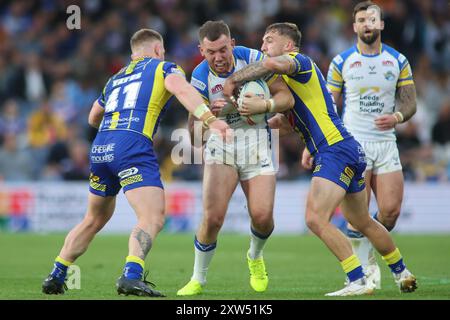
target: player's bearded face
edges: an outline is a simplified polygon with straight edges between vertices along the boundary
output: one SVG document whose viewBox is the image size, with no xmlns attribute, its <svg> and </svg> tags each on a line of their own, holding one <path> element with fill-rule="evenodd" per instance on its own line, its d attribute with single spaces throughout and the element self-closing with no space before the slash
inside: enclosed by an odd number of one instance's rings
<svg viewBox="0 0 450 320">
<path fill-rule="evenodd" d="M 200 45 L 200 50 L 202 55 L 207 61 L 210 67 L 217 73 L 222 74 L 231 71 L 233 64 L 233 54 L 234 40 L 230 38 L 225 35 L 221 35 L 217 40 L 211 41 L 206 38 L 205 37 Z"/>
<path fill-rule="evenodd" d="M 357 33 L 359 38 L 365 43 L 369 45 L 375 42 L 380 36 L 382 27 L 382 23 L 379 16 L 379 13 L 367 11 L 361 11 L 356 14 L 355 19 L 354 28 Z"/>
</svg>

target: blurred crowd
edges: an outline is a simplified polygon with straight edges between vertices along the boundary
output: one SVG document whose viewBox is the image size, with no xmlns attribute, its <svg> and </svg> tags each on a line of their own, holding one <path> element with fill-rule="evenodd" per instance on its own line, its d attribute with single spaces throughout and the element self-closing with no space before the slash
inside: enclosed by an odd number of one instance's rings
<svg viewBox="0 0 450 320">
<path fill-rule="evenodd" d="M 45 180 L 50 181 L 87 179 L 89 175 L 88 150 L 96 131 L 88 126 L 87 117 L 92 103 L 98 96 L 108 78 L 129 62 L 129 37 L 140 28 L 152 28 L 161 32 L 165 40 L 166 60 L 174 61 L 182 66 L 190 79 L 190 73 L 202 59 L 198 51 L 197 29 L 206 20 L 223 19 L 230 27 L 237 44 L 259 49 L 265 27 L 270 23 L 286 21 L 297 23 L 303 35 L 301 51 L 312 57 L 325 75 L 332 57 L 356 43 L 351 14 L 355 1 L 347 0 L 328 1 L 322 0 L 126 0 L 16 0 L 0 2 L 0 180 L 9 181 Z M 450 181 L 450 18 L 448 0 L 378 0 L 385 13 L 385 29 L 382 34 L 382 40 L 407 56 L 412 67 L 418 95 L 418 111 L 412 120 L 398 127 L 398 142 L 406 179 L 416 181 Z M 186 127 L 187 113 L 175 102 L 161 124 L 155 143 L 164 181 L 201 179 L 201 165 L 175 165 L 170 157 L 172 149 L 171 132 L 176 128 Z M 301 168 L 299 159 L 302 147 L 297 137 L 293 135 L 280 139 L 280 156 L 279 179 L 307 179 L 310 175 Z M 81 29 L 69 30 L 65 22 L 70 15 L 65 11 L 72 3 L 81 7 Z"/>
</svg>

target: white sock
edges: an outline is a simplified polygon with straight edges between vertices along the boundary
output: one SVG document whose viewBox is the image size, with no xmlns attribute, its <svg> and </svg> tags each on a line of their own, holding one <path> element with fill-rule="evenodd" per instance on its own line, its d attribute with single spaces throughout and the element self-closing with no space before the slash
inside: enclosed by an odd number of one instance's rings
<svg viewBox="0 0 450 320">
<path fill-rule="evenodd" d="M 215 247 L 212 249 L 208 251 L 204 251 L 200 250 L 196 247 L 195 248 L 195 258 L 194 265 L 193 274 L 191 278 L 193 280 L 198 280 L 201 285 L 205 285 L 206 283 L 206 278 L 208 269 L 213 256 L 215 252 Z"/>
<path fill-rule="evenodd" d="M 361 237 L 363 238 L 349 238 L 352 244 L 353 250 L 359 259 L 364 269 L 369 265 L 376 264 L 376 258 L 374 253 L 374 249 L 371 243 L 366 237 Z"/>
<path fill-rule="evenodd" d="M 268 238 L 269 237 L 267 237 L 263 239 L 257 236 L 252 232 L 251 233 L 250 247 L 248 253 L 248 254 L 251 259 L 257 259 L 261 257 L 262 255 L 264 246 Z"/>
</svg>

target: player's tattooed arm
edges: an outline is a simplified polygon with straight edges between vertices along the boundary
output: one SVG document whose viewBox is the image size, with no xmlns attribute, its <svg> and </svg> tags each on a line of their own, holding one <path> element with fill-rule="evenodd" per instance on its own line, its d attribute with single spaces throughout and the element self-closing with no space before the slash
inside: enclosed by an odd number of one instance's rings
<svg viewBox="0 0 450 320">
<path fill-rule="evenodd" d="M 278 74 L 285 74 L 289 75 L 293 73 L 296 68 L 296 64 L 294 60 L 288 55 L 283 55 L 281 56 L 266 58 L 264 60 L 253 63 L 237 71 L 230 76 L 226 81 L 224 86 L 223 93 L 225 97 L 231 97 L 234 93 L 235 88 L 241 85 L 243 82 L 255 80 L 267 77 L 273 73 Z"/>
<path fill-rule="evenodd" d="M 132 237 L 138 242 L 139 246 L 139 251 L 138 257 L 144 260 L 150 250 L 152 246 L 152 239 L 149 233 L 146 232 L 138 227 L 135 227 L 132 232 Z"/>
<path fill-rule="evenodd" d="M 398 107 L 398 111 L 402 113 L 403 117 L 403 121 L 407 121 L 415 114 L 417 109 L 416 100 L 416 89 L 414 84 L 410 84 L 408 85 L 402 86 L 397 89 L 396 95 Z"/>
<path fill-rule="evenodd" d="M 229 79 L 235 83 L 241 83 L 247 81 L 256 80 L 267 76 L 272 73 L 281 74 L 292 74 L 296 67 L 294 60 L 288 55 L 283 55 L 277 57 L 269 58 L 265 58 L 264 60 L 248 65 L 240 70 L 231 75 Z"/>
</svg>

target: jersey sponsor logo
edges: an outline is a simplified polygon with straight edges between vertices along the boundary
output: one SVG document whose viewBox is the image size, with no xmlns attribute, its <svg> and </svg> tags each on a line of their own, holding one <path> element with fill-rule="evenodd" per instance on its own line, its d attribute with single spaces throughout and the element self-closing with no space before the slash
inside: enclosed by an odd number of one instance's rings
<svg viewBox="0 0 450 320">
<path fill-rule="evenodd" d="M 114 152 L 115 144 L 116 143 L 109 143 L 111 144 L 101 145 L 93 145 L 91 149 L 91 153 L 99 153 Z"/>
<path fill-rule="evenodd" d="M 349 66 L 350 69 L 354 68 L 358 68 L 362 66 L 362 62 L 360 61 L 355 61 L 354 63 L 350 64 L 350 68 Z"/>
<path fill-rule="evenodd" d="M 369 66 L 370 71 L 369 74 L 376 74 L 376 70 L 375 72 L 376 66 Z"/>
<path fill-rule="evenodd" d="M 105 154 L 100 156 L 92 155 L 91 156 L 91 162 L 94 163 L 106 163 L 114 161 L 114 154 Z"/>
<path fill-rule="evenodd" d="M 141 78 L 142 72 L 136 74 L 134 74 L 130 76 L 115 80 L 113 82 L 112 86 L 115 87 L 122 84 Z"/>
<path fill-rule="evenodd" d="M 316 173 L 320 171 L 321 169 L 321 165 L 316 165 L 313 171 L 313 173 Z"/>
<path fill-rule="evenodd" d="M 138 169 L 136 167 L 132 167 L 132 168 L 125 169 L 118 173 L 118 176 L 122 179 L 123 179 L 136 174 L 138 173 Z"/>
<path fill-rule="evenodd" d="M 255 62 L 257 60 L 258 52 L 257 50 L 251 49 L 250 52 L 249 59 L 249 63 Z"/>
<path fill-rule="evenodd" d="M 334 60 L 337 64 L 341 64 L 343 61 L 343 57 L 342 59 L 341 55 L 337 55 Z"/>
<path fill-rule="evenodd" d="M 395 80 L 395 74 L 391 71 L 389 71 L 385 73 L 384 76 L 386 80 L 391 81 Z"/>
<path fill-rule="evenodd" d="M 405 62 L 406 58 L 403 54 L 400 54 L 398 57 L 398 61 L 403 64 Z"/>
<path fill-rule="evenodd" d="M 104 126 L 108 127 L 113 123 L 117 123 L 117 126 L 122 126 L 120 125 L 127 124 L 127 126 L 129 122 L 137 122 L 137 124 L 140 120 L 140 118 L 138 117 L 127 117 L 123 118 L 113 119 L 111 118 L 104 120 Z"/>
<path fill-rule="evenodd" d="M 349 80 L 352 80 L 359 81 L 364 79 L 364 76 L 360 75 L 362 76 L 351 75 L 349 78 Z"/>
<path fill-rule="evenodd" d="M 269 160 L 266 158 L 265 158 L 261 160 L 261 168 L 269 167 L 270 165 Z"/>
<path fill-rule="evenodd" d="M 231 114 L 226 114 L 225 119 L 228 125 L 229 124 L 233 124 L 239 122 L 241 118 L 239 113 L 229 113 Z"/>
<path fill-rule="evenodd" d="M 173 67 L 171 68 L 169 73 L 172 74 L 176 74 L 184 76 L 184 73 L 177 67 Z"/>
<path fill-rule="evenodd" d="M 191 79 L 191 84 L 196 88 L 202 91 L 206 89 L 206 84 L 203 82 L 193 77 Z"/>
<path fill-rule="evenodd" d="M 360 105 L 359 111 L 363 113 L 380 113 L 383 111 L 385 103 L 381 99 L 379 95 L 380 93 L 380 87 L 371 87 L 367 88 L 360 88 L 360 101 L 359 105 Z"/>
<path fill-rule="evenodd" d="M 394 65 L 393 61 L 389 60 L 384 60 L 383 62 L 382 60 L 382 65 L 386 67 L 393 67 Z"/>
<path fill-rule="evenodd" d="M 215 94 L 219 92 L 223 91 L 223 87 L 222 84 L 218 84 L 214 86 L 211 91 L 213 95 L 214 94 Z"/>
</svg>

